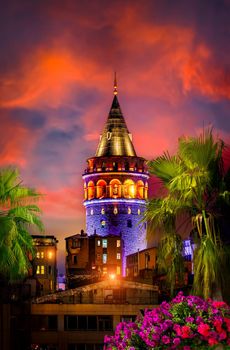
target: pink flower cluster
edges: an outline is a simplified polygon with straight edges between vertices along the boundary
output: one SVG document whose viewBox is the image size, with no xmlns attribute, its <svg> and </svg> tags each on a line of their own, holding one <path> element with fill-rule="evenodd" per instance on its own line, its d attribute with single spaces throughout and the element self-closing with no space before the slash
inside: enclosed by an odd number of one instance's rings
<svg viewBox="0 0 230 350">
<path fill-rule="evenodd" d="M 114 336 L 106 336 L 104 340 L 104 350 L 132 350 L 139 349 L 146 350 L 181 349 L 183 350 L 214 348 L 219 345 L 230 349 L 230 307 L 224 302 L 214 301 L 210 299 L 206 301 L 199 297 L 195 296 L 184 296 L 181 291 L 170 303 L 164 302 L 158 307 L 150 310 L 146 309 L 143 317 L 138 317 L 135 322 L 124 322 L 117 324 Z"/>
</svg>

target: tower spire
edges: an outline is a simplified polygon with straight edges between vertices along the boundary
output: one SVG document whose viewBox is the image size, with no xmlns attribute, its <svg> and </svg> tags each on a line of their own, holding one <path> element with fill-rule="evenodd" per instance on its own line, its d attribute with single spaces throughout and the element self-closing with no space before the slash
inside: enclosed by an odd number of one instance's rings
<svg viewBox="0 0 230 350">
<path fill-rule="evenodd" d="M 116 96 L 118 93 L 117 88 L 117 84 L 116 71 L 114 73 L 114 95 Z"/>
</svg>

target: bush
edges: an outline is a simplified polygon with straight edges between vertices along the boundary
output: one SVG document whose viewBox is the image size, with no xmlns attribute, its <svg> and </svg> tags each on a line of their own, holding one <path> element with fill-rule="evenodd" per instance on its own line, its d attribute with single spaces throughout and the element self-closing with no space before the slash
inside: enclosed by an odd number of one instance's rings
<svg viewBox="0 0 230 350">
<path fill-rule="evenodd" d="M 172 301 L 168 303 L 164 301 L 159 307 L 150 310 L 146 309 L 143 317 L 137 317 L 136 321 L 127 323 L 123 322 L 117 325 L 114 336 L 106 336 L 104 340 L 105 345 L 104 350 L 132 350 L 141 349 L 145 350 L 180 349 L 184 350 L 213 348 L 224 349 L 230 349 L 230 308 L 225 302 L 215 301 L 209 299 L 206 301 L 199 297 L 195 296 L 185 296 L 180 292 Z"/>
</svg>

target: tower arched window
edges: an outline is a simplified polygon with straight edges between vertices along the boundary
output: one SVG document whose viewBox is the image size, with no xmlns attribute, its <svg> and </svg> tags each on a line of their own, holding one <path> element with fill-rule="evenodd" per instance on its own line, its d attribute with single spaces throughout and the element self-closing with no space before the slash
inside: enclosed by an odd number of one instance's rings
<svg viewBox="0 0 230 350">
<path fill-rule="evenodd" d="M 146 199 L 148 199 L 148 183 L 146 182 L 145 184 L 144 197 Z"/>
<path fill-rule="evenodd" d="M 121 197 L 121 183 L 118 179 L 114 179 L 110 181 L 110 187 L 109 185 L 110 191 L 110 197 L 113 198 L 117 198 Z"/>
<path fill-rule="evenodd" d="M 125 181 L 123 187 L 124 193 L 124 197 L 127 198 L 135 198 L 136 194 L 136 186 L 133 180 L 129 179 L 128 179 L 126 180 Z"/>
<path fill-rule="evenodd" d="M 95 194 L 95 188 L 94 183 L 93 181 L 89 181 L 88 186 L 88 200 L 90 200 L 94 198 Z"/>
<path fill-rule="evenodd" d="M 137 182 L 137 197 L 141 199 L 144 199 L 145 197 L 145 187 L 143 181 L 139 180 Z"/>
<path fill-rule="evenodd" d="M 87 186 L 85 182 L 84 185 L 84 198 L 86 201 L 88 197 L 87 190 Z"/>
<path fill-rule="evenodd" d="M 106 185 L 107 185 L 105 181 L 103 180 L 99 180 L 96 185 L 96 197 L 98 198 L 102 198 L 106 197 Z"/>
</svg>

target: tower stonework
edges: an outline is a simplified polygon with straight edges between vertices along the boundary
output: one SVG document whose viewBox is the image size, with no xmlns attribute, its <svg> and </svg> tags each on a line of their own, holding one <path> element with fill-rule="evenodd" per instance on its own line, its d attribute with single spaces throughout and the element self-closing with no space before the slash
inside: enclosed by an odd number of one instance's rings
<svg viewBox="0 0 230 350">
<path fill-rule="evenodd" d="M 123 275 L 125 275 L 125 266 L 126 256 L 146 248 L 146 223 L 140 223 L 146 204 L 146 200 L 148 197 L 148 180 L 149 176 L 147 171 L 145 159 L 137 156 L 132 142 L 132 137 L 127 128 L 117 97 L 117 88 L 115 79 L 114 90 L 114 96 L 112 104 L 95 156 L 87 160 L 87 167 L 83 175 L 84 185 L 84 204 L 86 211 L 86 232 L 90 235 L 96 234 L 101 236 L 105 236 L 110 234 L 119 236 L 123 241 Z"/>
</svg>

